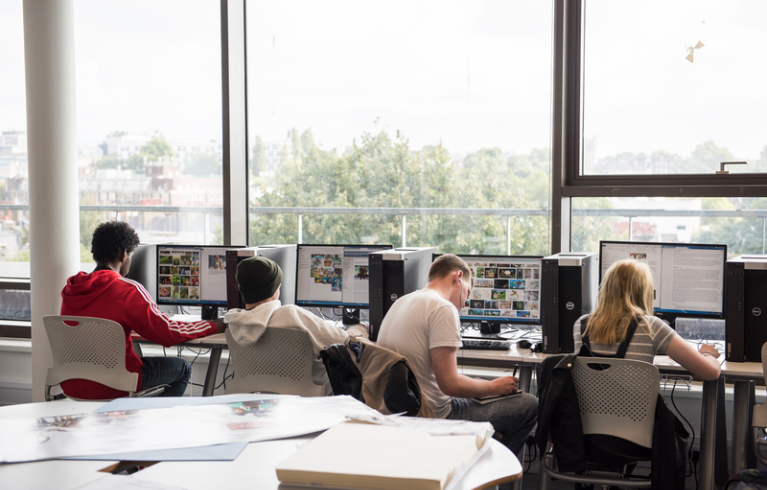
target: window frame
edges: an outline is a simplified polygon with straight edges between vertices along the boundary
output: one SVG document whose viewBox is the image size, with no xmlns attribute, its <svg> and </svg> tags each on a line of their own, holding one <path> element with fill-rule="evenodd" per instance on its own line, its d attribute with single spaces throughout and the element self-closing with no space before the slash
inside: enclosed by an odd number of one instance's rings
<svg viewBox="0 0 767 490">
<path fill-rule="evenodd" d="M 566 92 L 559 91 L 564 97 L 565 117 L 562 121 L 565 145 L 561 171 L 563 177 L 560 192 L 561 197 L 764 197 L 767 180 L 767 173 L 707 174 L 671 174 L 655 175 L 633 174 L 611 175 L 584 175 L 582 171 L 583 151 L 584 73 L 587 68 L 584 61 L 585 37 L 585 8 L 587 0 L 555 0 L 557 12 L 561 11 L 564 18 L 564 35 L 557 39 L 565 44 L 560 48 L 565 59 L 559 61 L 565 65 L 561 82 Z"/>
</svg>

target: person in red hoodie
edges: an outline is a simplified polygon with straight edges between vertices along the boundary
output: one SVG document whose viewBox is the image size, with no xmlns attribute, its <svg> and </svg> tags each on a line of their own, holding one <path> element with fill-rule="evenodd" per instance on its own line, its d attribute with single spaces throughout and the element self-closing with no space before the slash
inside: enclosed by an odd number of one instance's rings
<svg viewBox="0 0 767 490">
<path fill-rule="evenodd" d="M 125 335 L 127 370 L 139 374 L 137 391 L 163 384 L 169 384 L 161 396 L 183 396 L 191 375 L 191 367 L 188 361 L 179 357 L 140 357 L 135 353 L 130 335 L 133 330 L 145 339 L 167 347 L 193 339 L 224 331 L 225 325 L 221 318 L 213 321 L 187 322 L 174 321 L 160 310 L 144 287 L 140 284 L 124 277 L 129 271 L 133 252 L 140 242 L 137 233 L 126 222 L 113 221 L 103 223 L 97 227 L 93 234 L 91 252 L 98 266 L 90 274 L 81 272 L 69 278 L 62 292 L 61 315 L 102 318 L 117 322 L 123 327 Z M 86 399 L 107 399 L 127 396 L 126 392 L 119 391 L 89 380 L 77 379 L 63 382 L 62 389 L 68 396 Z"/>
</svg>

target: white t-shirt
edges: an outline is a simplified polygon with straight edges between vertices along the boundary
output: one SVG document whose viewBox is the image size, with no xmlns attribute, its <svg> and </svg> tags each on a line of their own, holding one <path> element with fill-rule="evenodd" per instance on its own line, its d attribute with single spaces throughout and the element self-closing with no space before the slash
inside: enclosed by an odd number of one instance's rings
<svg viewBox="0 0 767 490">
<path fill-rule="evenodd" d="M 381 325 L 377 343 L 406 357 L 414 371 L 421 390 L 427 396 L 431 407 L 438 418 L 445 418 L 450 414 L 452 397 L 443 394 L 437 384 L 430 356 L 430 350 L 439 347 L 461 347 L 460 323 L 457 310 L 454 305 L 440 296 L 435 290 L 423 289 L 404 296 L 395 302 L 387 313 Z"/>
</svg>

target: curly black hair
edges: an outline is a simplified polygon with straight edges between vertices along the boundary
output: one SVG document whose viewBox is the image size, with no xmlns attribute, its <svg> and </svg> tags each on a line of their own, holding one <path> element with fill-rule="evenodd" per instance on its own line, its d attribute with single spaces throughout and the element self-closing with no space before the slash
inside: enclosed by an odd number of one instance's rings
<svg viewBox="0 0 767 490">
<path fill-rule="evenodd" d="M 123 251 L 130 253 L 139 245 L 140 241 L 138 235 L 128 223 L 120 221 L 111 221 L 100 224 L 93 233 L 91 251 L 94 260 L 98 263 L 111 262 L 118 259 L 120 255 Z"/>
</svg>

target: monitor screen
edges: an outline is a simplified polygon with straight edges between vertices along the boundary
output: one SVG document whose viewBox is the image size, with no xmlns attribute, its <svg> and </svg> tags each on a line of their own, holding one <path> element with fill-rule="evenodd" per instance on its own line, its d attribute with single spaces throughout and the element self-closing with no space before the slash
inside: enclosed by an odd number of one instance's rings
<svg viewBox="0 0 767 490">
<path fill-rule="evenodd" d="M 227 306 L 226 269 L 226 251 L 237 247 L 209 246 L 169 245 L 157 245 L 157 303 L 173 305 Z"/>
<path fill-rule="evenodd" d="M 624 259 L 633 259 L 646 262 L 653 273 L 654 293 L 653 307 L 658 316 L 674 319 L 678 316 L 701 316 L 722 318 L 724 314 L 724 270 L 727 257 L 727 245 L 675 243 L 629 242 L 600 241 L 600 284 L 605 273 L 614 262 Z"/>
<path fill-rule="evenodd" d="M 310 245 L 298 244 L 297 251 L 296 286 L 295 303 L 300 306 L 341 307 L 348 308 L 369 308 L 369 267 L 368 256 L 370 252 L 391 249 L 392 245 Z"/>
<path fill-rule="evenodd" d="M 493 256 L 459 255 L 470 267 L 472 274 L 472 287 L 468 300 L 459 313 L 461 321 L 484 321 L 512 323 L 540 324 L 541 263 L 543 256 Z"/>
</svg>

